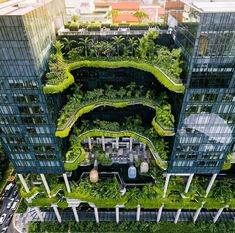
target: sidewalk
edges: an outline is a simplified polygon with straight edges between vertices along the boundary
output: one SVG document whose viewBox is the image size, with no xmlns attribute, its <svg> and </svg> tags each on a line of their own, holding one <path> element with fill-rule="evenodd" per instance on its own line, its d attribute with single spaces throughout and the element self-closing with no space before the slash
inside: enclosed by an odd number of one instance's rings
<svg viewBox="0 0 235 233">
<path fill-rule="evenodd" d="M 29 215 L 29 207 L 26 212 L 22 214 L 23 213 L 16 213 L 13 218 L 12 222 L 14 227 L 18 232 L 22 233 L 26 233 L 28 232 L 28 228 L 30 220 Z"/>
</svg>

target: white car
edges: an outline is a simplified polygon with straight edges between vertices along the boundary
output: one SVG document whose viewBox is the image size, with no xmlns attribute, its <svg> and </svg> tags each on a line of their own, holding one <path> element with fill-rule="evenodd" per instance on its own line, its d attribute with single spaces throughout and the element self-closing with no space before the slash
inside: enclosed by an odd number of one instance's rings
<svg viewBox="0 0 235 233">
<path fill-rule="evenodd" d="M 10 209 L 14 200 L 14 198 L 10 199 L 10 201 L 7 205 L 7 209 Z"/>
<path fill-rule="evenodd" d="M 12 204 L 11 209 L 11 210 L 15 210 L 17 206 L 18 202 L 19 201 L 16 201 Z"/>
<path fill-rule="evenodd" d="M 1 233 L 6 233 L 8 228 L 9 227 L 6 227 L 2 228 L 2 229 Z"/>
<path fill-rule="evenodd" d="M 2 214 L 1 218 L 0 216 L 0 224 L 1 226 L 4 222 L 7 215 L 8 214 L 3 213 L 5 214 Z"/>
</svg>

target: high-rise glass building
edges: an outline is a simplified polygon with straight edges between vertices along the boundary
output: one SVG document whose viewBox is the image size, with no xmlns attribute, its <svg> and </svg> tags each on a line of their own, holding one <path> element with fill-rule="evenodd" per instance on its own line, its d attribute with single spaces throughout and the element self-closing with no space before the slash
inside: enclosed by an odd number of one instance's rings
<svg viewBox="0 0 235 233">
<path fill-rule="evenodd" d="M 42 173 L 59 173 L 63 172 L 63 164 L 59 142 L 54 135 L 55 127 L 53 120 L 53 110 L 51 105 L 46 103 L 46 98 L 42 91 L 42 81 L 46 70 L 51 47 L 56 38 L 56 31 L 63 23 L 63 17 L 64 1 L 36 1 L 29 3 L 22 1 L 8 1 L 0 5 L 1 33 L 1 53 L 0 57 L 1 63 L 1 70 L 0 74 L 1 84 L 1 139 L 4 149 L 8 156 L 17 173 L 21 173 L 26 174 L 35 172 Z"/>
<path fill-rule="evenodd" d="M 233 11 L 234 2 L 218 2 L 196 1 L 191 4 L 185 4 L 182 16 L 182 20 L 176 21 L 173 17 L 169 16 L 169 22 L 174 27 L 173 34 L 176 44 L 181 47 L 186 60 L 188 73 L 185 79 L 186 90 L 182 106 L 172 155 L 170 168 L 171 172 L 218 173 L 222 166 L 227 155 L 232 149 L 234 142 L 234 125 L 235 97 L 234 62 L 234 19 L 235 15 Z"/>
<path fill-rule="evenodd" d="M 45 218 L 38 207 L 52 207 L 59 222 L 63 219 L 59 208 L 73 212 L 76 221 L 83 217 L 78 210 L 80 206 L 88 212 L 92 206 L 95 215 L 89 219 L 100 222 L 98 207 L 109 212 L 118 223 L 121 217 L 133 220 L 133 216 L 123 214 L 137 209 L 135 220 L 140 220 L 141 210 L 151 211 L 159 222 L 164 208 L 178 211 L 173 216 L 176 224 L 180 218 L 181 211 L 196 210 L 193 219 L 195 223 L 204 204 L 208 210 L 221 209 L 212 221 L 216 222 L 225 207 L 229 205 L 231 209 L 235 208 L 234 201 L 223 201 L 214 207 L 211 189 L 229 154 L 234 151 L 235 105 L 235 3 L 231 1 L 178 1 L 166 9 L 168 25 L 154 23 L 134 25 L 124 23 L 117 25 L 90 23 L 64 22 L 65 4 L 63 0 L 28 1 L 20 0 L 10 0 L 0 4 L 0 124 L 1 142 L 22 184 L 21 193 L 29 207 L 34 207 L 41 222 Z M 114 196 L 91 195 L 92 183 L 98 183 L 96 191 L 103 184 Z M 157 50 L 161 51 L 162 61 L 171 55 L 171 61 L 163 62 L 159 59 L 159 65 L 147 59 L 152 56 L 152 60 L 157 59 Z M 181 62 L 179 58 L 178 47 L 182 50 Z M 203 175 L 208 179 L 200 186 Z M 164 220 L 170 220 L 169 216 L 163 214 Z M 182 81 L 175 77 L 179 72 Z M 48 79 L 53 74 L 58 79 Z M 64 43 L 55 43 L 56 39 Z M 137 194 L 145 193 L 145 197 Z"/>
</svg>

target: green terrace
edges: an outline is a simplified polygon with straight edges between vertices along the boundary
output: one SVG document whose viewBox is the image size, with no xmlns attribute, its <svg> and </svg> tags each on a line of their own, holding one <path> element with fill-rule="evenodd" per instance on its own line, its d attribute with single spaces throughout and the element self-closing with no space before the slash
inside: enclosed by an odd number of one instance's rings
<svg viewBox="0 0 235 233">
<path fill-rule="evenodd" d="M 83 93 L 80 86 L 77 86 L 74 94 L 70 96 L 67 103 L 63 108 L 61 112 L 60 116 L 58 120 L 57 129 L 55 135 L 62 138 L 68 136 L 70 131 L 74 124 L 82 115 L 102 106 L 108 106 L 118 108 L 123 108 L 132 105 L 140 105 L 147 106 L 151 108 L 156 110 L 156 117 L 153 117 L 152 124 L 158 134 L 162 136 L 174 136 L 174 117 L 171 113 L 171 106 L 165 102 L 161 101 L 161 95 L 159 101 L 155 101 L 151 100 L 152 96 L 153 96 L 149 90 L 143 97 L 143 92 L 135 83 L 131 83 L 131 84 L 124 88 L 122 86 L 119 90 L 115 90 L 112 85 L 106 86 L 106 89 L 97 89 Z M 167 98 L 166 96 L 162 98 Z"/>
<path fill-rule="evenodd" d="M 77 170 L 78 165 L 82 163 L 86 156 L 85 148 L 82 146 L 82 142 L 86 139 L 93 137 L 120 138 L 118 137 L 130 137 L 142 143 L 148 147 L 155 161 L 158 166 L 165 170 L 167 167 L 167 163 L 169 151 L 168 142 L 155 133 L 154 128 L 150 128 L 142 126 L 142 119 L 137 116 L 131 117 L 124 118 L 122 123 L 98 120 L 90 121 L 84 120 L 81 125 L 77 128 L 75 127 L 70 137 L 70 148 L 66 154 L 65 169 L 68 170 Z"/>
<path fill-rule="evenodd" d="M 209 179 L 201 179 L 201 177 L 196 177 L 191 186 L 188 193 L 184 193 L 185 181 L 182 177 L 173 177 L 170 181 L 166 197 L 164 199 L 163 196 L 164 179 L 157 169 L 153 167 L 149 170 L 148 174 L 152 176 L 156 179 L 156 184 L 149 183 L 141 187 L 128 187 L 125 192 L 120 192 L 120 187 L 119 183 L 115 177 L 111 179 L 102 180 L 95 184 L 90 181 L 88 177 L 83 178 L 78 182 L 72 181 L 74 180 L 69 181 L 71 189 L 71 192 L 67 192 L 65 186 L 62 187 L 60 184 L 56 184 L 52 187 L 58 191 L 56 195 L 50 198 L 42 195 L 32 197 L 32 203 L 26 202 L 28 206 L 38 206 L 43 207 L 47 206 L 49 207 L 53 204 L 57 204 L 59 208 L 68 208 L 70 201 L 76 200 L 82 203 L 94 204 L 99 208 L 115 208 L 116 205 L 122 205 L 127 209 L 135 209 L 139 205 L 144 209 L 157 209 L 164 205 L 164 209 L 173 210 L 177 209 L 192 210 L 196 210 L 202 206 L 208 210 L 214 210 L 228 206 L 229 209 L 234 210 L 235 208 L 235 199 L 233 194 L 231 181 L 229 179 L 217 180 L 207 198 L 204 197 L 206 185 L 209 181 Z M 66 198 L 61 198 L 62 195 Z"/>
<path fill-rule="evenodd" d="M 125 137 L 130 137 L 135 139 L 143 143 L 148 146 L 155 160 L 157 165 L 163 169 L 166 170 L 167 166 L 167 161 L 163 161 L 158 152 L 157 153 L 157 149 L 160 145 L 156 144 L 156 147 L 153 143 L 153 142 L 146 137 L 142 135 L 132 131 L 124 131 L 116 132 L 105 130 L 101 130 L 95 129 L 83 133 L 81 134 L 77 137 L 77 141 L 73 144 L 72 143 L 71 149 L 67 152 L 66 156 L 66 160 L 64 165 L 65 169 L 66 170 L 70 171 L 71 170 L 75 170 L 77 169 L 79 164 L 80 164 L 84 161 L 86 154 L 85 150 L 84 149 L 81 144 L 81 142 L 85 139 L 92 137 L 106 137 L 110 138 Z"/>
<path fill-rule="evenodd" d="M 108 68 L 113 69 L 122 67 L 139 69 L 151 73 L 163 86 L 172 91 L 178 93 L 184 93 L 185 88 L 180 79 L 180 75 L 182 71 L 180 58 L 181 54 L 180 49 L 176 49 L 170 50 L 165 47 L 156 46 L 154 41 L 158 36 L 155 31 L 150 31 L 140 39 L 132 38 L 126 39 L 121 36 L 113 37 L 112 41 L 94 41 L 88 37 L 79 39 L 79 41 L 70 41 L 66 38 L 62 38 L 62 43 L 58 40 L 54 46 L 56 49 L 56 54 L 51 54 L 50 71 L 47 75 L 47 81 L 43 89 L 45 94 L 50 94 L 59 93 L 66 89 L 76 81 L 70 72 L 83 67 L 100 68 Z M 65 55 L 66 60 L 63 59 Z"/>
</svg>

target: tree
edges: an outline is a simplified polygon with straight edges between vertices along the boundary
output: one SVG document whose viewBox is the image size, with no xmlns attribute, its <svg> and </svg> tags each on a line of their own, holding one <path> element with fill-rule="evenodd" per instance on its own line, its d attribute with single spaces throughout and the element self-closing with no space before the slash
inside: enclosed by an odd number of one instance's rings
<svg viewBox="0 0 235 233">
<path fill-rule="evenodd" d="M 115 36 L 113 37 L 112 38 L 113 44 L 116 46 L 117 52 L 118 57 L 120 54 L 120 49 L 123 44 L 123 41 L 126 39 L 122 36 Z"/>
<path fill-rule="evenodd" d="M 100 41 L 97 42 L 92 44 L 91 49 L 91 54 L 96 56 L 97 57 L 101 56 L 101 55 L 104 50 L 104 46 L 105 48 L 103 41 L 98 42 Z"/>
<path fill-rule="evenodd" d="M 133 58 L 134 54 L 134 50 L 135 48 L 138 44 L 138 40 L 136 38 L 132 37 L 128 39 L 128 43 L 129 47 L 131 50 L 131 55 Z"/>
<path fill-rule="evenodd" d="M 72 21 L 77 22 L 80 18 L 80 16 L 78 15 L 72 15 L 71 18 Z"/>
<path fill-rule="evenodd" d="M 2 146 L 0 144 L 0 181 L 3 177 L 3 173 L 7 170 L 9 163 L 3 150 Z"/>
<path fill-rule="evenodd" d="M 64 80 L 65 76 L 66 64 L 64 63 L 62 58 L 58 58 L 58 60 L 54 63 L 50 62 L 49 65 L 49 69 L 50 71 L 46 76 L 48 80 L 48 84 L 52 84 L 50 85 L 57 84 L 59 82 Z"/>
<path fill-rule="evenodd" d="M 75 44 L 76 44 L 78 43 L 74 40 L 69 40 L 68 38 L 64 37 L 63 36 L 62 41 L 61 39 L 63 46 L 64 44 L 64 48 L 66 51 L 70 51 L 72 49 L 72 45 Z"/>
<path fill-rule="evenodd" d="M 57 40 L 54 45 L 53 45 L 56 50 L 56 53 L 60 56 L 62 57 L 63 56 L 62 51 L 62 50 L 64 46 L 61 42 Z"/>
<path fill-rule="evenodd" d="M 146 12 L 141 11 L 137 11 L 132 15 L 135 16 L 138 20 L 140 22 L 144 21 L 142 20 L 150 17 L 149 16 Z"/>
<path fill-rule="evenodd" d="M 90 47 L 93 41 L 93 40 L 87 37 L 83 38 L 79 38 L 79 40 L 78 45 L 82 46 L 84 50 L 85 57 L 89 56 L 88 55 L 88 50 Z"/>
<path fill-rule="evenodd" d="M 109 57 L 115 53 L 115 48 L 112 43 L 111 43 L 107 41 L 106 41 L 104 42 L 103 43 L 104 48 L 103 46 L 104 49 L 103 54 L 104 55 L 107 57 Z"/>
<path fill-rule="evenodd" d="M 112 19 L 118 16 L 119 16 L 120 12 L 117 10 L 111 10 L 107 12 L 106 18 L 108 19 Z"/>
</svg>

